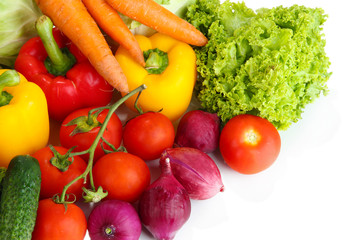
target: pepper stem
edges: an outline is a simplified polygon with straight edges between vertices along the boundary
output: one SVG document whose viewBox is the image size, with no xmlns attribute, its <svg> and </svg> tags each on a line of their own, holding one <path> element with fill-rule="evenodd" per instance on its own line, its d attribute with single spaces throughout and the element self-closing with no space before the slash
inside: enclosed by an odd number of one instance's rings
<svg viewBox="0 0 353 240">
<path fill-rule="evenodd" d="M 11 94 L 2 90 L 6 87 L 10 87 L 17 86 L 20 82 L 20 77 L 17 71 L 13 70 L 7 70 L 0 75 L 0 107 L 7 105 L 8 105 L 13 97 Z"/>
<path fill-rule="evenodd" d="M 48 55 L 48 57 L 44 63 L 49 73 L 50 73 L 56 76 L 65 75 L 67 71 L 71 69 L 71 68 L 76 62 L 75 57 L 71 54 L 67 48 L 60 49 L 54 38 L 53 33 L 53 23 L 49 17 L 43 15 L 39 17 L 35 24 L 37 32 L 42 41 Z"/>
<path fill-rule="evenodd" d="M 157 48 L 153 49 L 150 49 L 146 51 L 143 52 L 146 64 L 145 67 L 146 71 L 150 74 L 159 74 L 163 73 L 168 66 L 169 64 L 168 54 L 165 52 Z"/>
</svg>

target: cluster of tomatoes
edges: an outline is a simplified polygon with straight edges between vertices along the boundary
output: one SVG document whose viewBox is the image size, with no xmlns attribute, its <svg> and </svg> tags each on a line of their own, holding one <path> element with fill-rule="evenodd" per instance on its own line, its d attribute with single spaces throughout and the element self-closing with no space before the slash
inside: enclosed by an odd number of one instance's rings
<svg viewBox="0 0 353 240">
<path fill-rule="evenodd" d="M 101 140 L 95 149 L 93 162 L 92 173 L 95 187 L 102 187 L 108 194 L 105 199 L 117 199 L 132 203 L 138 200 L 143 191 L 149 186 L 151 179 L 150 170 L 146 162 L 159 158 L 162 151 L 167 148 L 173 146 L 175 133 L 173 124 L 167 117 L 158 112 L 146 112 L 128 120 L 124 126 L 115 112 L 109 120 Z M 83 193 L 83 188 L 90 188 L 90 179 L 81 179 L 72 184 L 66 191 L 68 203 L 62 204 L 56 204 L 53 200 L 54 196 L 60 196 L 65 186 L 84 172 L 87 168 L 89 158 L 88 154 L 75 155 L 68 158 L 69 166 L 62 171 L 52 163 L 53 158 L 64 159 L 71 152 L 81 152 L 90 148 L 97 135 L 101 125 L 108 114 L 108 110 L 101 111 L 97 116 L 98 127 L 94 127 L 88 131 L 75 134 L 75 130 L 79 124 L 68 124 L 71 122 L 86 116 L 92 108 L 83 108 L 75 111 L 68 115 L 60 125 L 59 135 L 60 141 L 60 146 L 48 146 L 32 154 L 39 162 L 42 174 L 42 179 L 36 226 L 33 233 L 33 239 L 53 239 L 69 237 L 73 239 L 83 239 L 87 229 L 86 219 L 82 210 L 74 204 L 69 203 L 80 199 Z M 123 141 L 124 150 L 119 149 Z M 66 229 L 64 233 L 59 229 Z"/>
<path fill-rule="evenodd" d="M 117 199 L 132 203 L 137 201 L 145 189 L 149 186 L 151 179 L 151 172 L 146 162 L 157 159 L 166 148 L 173 147 L 175 136 L 174 124 L 160 112 L 146 112 L 131 118 L 123 126 L 119 116 L 115 113 L 111 116 L 102 137 L 99 141 L 94 153 L 92 172 L 95 187 L 102 187 L 103 191 L 108 193 L 105 199 Z M 96 138 L 101 126 L 108 114 L 108 109 L 99 112 L 93 122 L 93 127 L 85 126 L 87 119 L 81 123 L 75 120 L 87 117 L 93 108 L 91 107 L 77 110 L 68 115 L 61 124 L 59 134 L 60 146 L 45 147 L 32 155 L 39 161 L 42 174 L 41 192 L 36 225 L 33 234 L 33 239 L 54 239 L 56 234 L 62 238 L 69 235 L 73 239 L 83 239 L 87 229 L 86 217 L 81 209 L 74 204 L 55 204 L 52 196 L 60 196 L 65 186 L 84 172 L 87 168 L 89 161 L 88 153 L 75 155 L 66 160 L 70 161 L 69 166 L 62 171 L 52 163 L 53 158 L 64 159 L 70 152 L 77 153 L 89 149 Z M 236 116 L 223 127 L 219 137 L 219 149 L 225 162 L 236 171 L 245 174 L 252 174 L 260 172 L 269 167 L 276 159 L 279 153 L 281 144 L 279 133 L 273 125 L 265 119 L 251 115 L 245 114 Z M 73 202 L 81 198 L 84 188 L 91 188 L 89 179 L 80 179 L 71 185 L 66 192 L 68 200 L 73 194 L 75 197 Z M 64 237 L 59 229 L 65 229 Z M 89 129 L 83 132 L 78 127 Z M 124 150 L 119 149 L 123 146 Z"/>
</svg>

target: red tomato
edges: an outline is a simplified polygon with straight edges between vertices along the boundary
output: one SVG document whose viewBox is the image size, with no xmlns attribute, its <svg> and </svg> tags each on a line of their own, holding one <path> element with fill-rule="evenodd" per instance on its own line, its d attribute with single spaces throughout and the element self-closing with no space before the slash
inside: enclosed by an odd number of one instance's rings
<svg viewBox="0 0 353 240">
<path fill-rule="evenodd" d="M 144 160 L 153 160 L 159 158 L 163 150 L 173 146 L 175 134 L 174 128 L 172 123 L 167 117 L 160 113 L 156 112 L 147 112 L 132 119 L 128 121 L 124 129 L 123 136 L 123 142 L 124 146 L 128 152 L 137 156 L 138 156 Z"/>
<path fill-rule="evenodd" d="M 72 163 L 66 171 L 62 172 L 55 166 L 51 164 L 50 160 L 55 156 L 49 147 L 45 147 L 32 154 L 33 157 L 37 159 L 40 165 L 41 173 L 41 182 L 40 199 L 49 198 L 53 197 L 56 194 L 61 194 L 64 186 L 83 173 L 86 169 L 87 165 L 85 161 L 79 156 L 75 156 Z M 82 188 L 84 184 L 83 178 L 82 180 L 77 181 L 68 189 L 67 194 L 71 193 L 75 195 L 78 200 L 82 195 Z M 65 148 L 59 146 L 55 146 L 56 151 L 62 155 L 66 154 L 68 150 Z M 68 159 L 71 161 L 73 159 Z"/>
<path fill-rule="evenodd" d="M 96 137 L 100 129 L 100 126 L 97 126 L 87 132 L 71 135 L 77 125 L 65 126 L 72 120 L 82 116 L 87 116 L 89 111 L 94 108 L 85 108 L 73 112 L 66 117 L 61 126 L 59 135 L 60 137 L 60 142 L 63 147 L 70 148 L 74 146 L 78 146 L 73 150 L 76 152 L 84 151 L 90 148 Z M 103 135 L 104 139 L 105 139 L 116 148 L 119 148 L 122 138 L 122 124 L 119 118 L 116 114 L 113 114 L 108 122 L 107 127 Z M 94 162 L 105 154 L 101 146 L 102 139 L 100 140 L 95 151 L 94 156 Z M 102 124 L 107 116 L 108 110 L 103 110 L 98 116 L 96 120 Z M 103 148 L 109 150 L 113 150 L 105 143 L 103 143 Z M 88 161 L 89 156 L 86 154 L 81 156 L 84 160 Z M 79 123 L 82 124 L 86 124 L 86 121 Z"/>
<path fill-rule="evenodd" d="M 93 177 L 96 187 L 101 186 L 103 189 L 108 191 L 107 199 L 116 199 L 129 202 L 133 202 L 137 200 L 150 183 L 151 178 L 149 169 L 146 163 L 140 158 L 131 154 L 123 152 L 116 152 L 105 155 L 97 161 L 93 168 Z"/>
<path fill-rule="evenodd" d="M 279 154 L 281 146 L 281 141 L 280 136 L 276 128 L 267 120 L 254 115 L 244 114 L 233 117 L 230 121 L 229 120 L 226 124 L 221 133 L 220 140 L 220 151 L 226 163 L 233 169 L 244 174 L 254 174 L 263 171 L 273 164 L 273 163 L 277 158 Z"/>
<path fill-rule="evenodd" d="M 83 212 L 79 207 L 74 204 L 67 204 L 67 209 L 65 210 L 64 204 L 57 204 L 51 199 L 45 199 L 39 201 L 36 222 L 32 236 L 32 240 L 61 240 L 65 239 L 76 240 L 83 240 L 86 234 L 87 228 L 87 223 L 86 218 Z"/>
</svg>

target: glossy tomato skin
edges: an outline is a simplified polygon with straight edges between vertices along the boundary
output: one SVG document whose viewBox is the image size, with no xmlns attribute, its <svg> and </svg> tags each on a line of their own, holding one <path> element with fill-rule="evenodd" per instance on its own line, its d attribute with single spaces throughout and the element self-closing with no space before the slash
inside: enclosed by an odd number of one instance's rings
<svg viewBox="0 0 353 240">
<path fill-rule="evenodd" d="M 67 204 L 67 211 L 63 204 L 57 204 L 51 199 L 44 199 L 39 201 L 37 216 L 36 222 L 34 230 L 32 234 L 32 240 L 61 240 L 65 239 L 76 240 L 83 240 L 86 234 L 87 228 L 87 223 L 86 218 L 83 211 L 79 207 L 74 204 Z"/>
<path fill-rule="evenodd" d="M 220 138 L 220 143 L 219 145 L 221 154 L 228 165 L 233 169 L 240 173 L 247 174 L 254 174 L 262 171 L 270 167 L 277 158 L 280 152 L 281 144 L 280 136 L 276 128 L 266 119 L 256 116 L 248 114 L 243 114 L 234 117 L 228 121 L 222 130 Z"/>
<path fill-rule="evenodd" d="M 138 156 L 144 160 L 153 160 L 159 158 L 163 150 L 173 146 L 175 136 L 175 132 L 174 127 L 172 123 L 167 117 L 160 113 L 156 112 L 147 112 L 129 120 L 126 125 L 123 132 L 123 143 L 128 152 L 137 156 Z"/>
<path fill-rule="evenodd" d="M 129 202 L 135 202 L 140 196 L 145 189 L 149 186 L 151 177 L 149 169 L 146 163 L 140 158 L 127 152 L 114 152 L 106 155 L 97 161 L 93 168 L 93 177 L 96 187 L 101 186 L 104 190 L 108 191 L 107 199 L 116 199 Z"/>
<path fill-rule="evenodd" d="M 74 157 L 73 162 L 64 173 L 50 163 L 50 159 L 54 157 L 52 150 L 48 147 L 44 147 L 31 155 L 38 160 L 40 166 L 41 172 L 41 176 L 42 180 L 41 182 L 40 199 L 50 198 L 57 194 L 61 194 L 64 186 L 83 173 L 87 169 L 87 164 L 81 157 L 77 156 Z M 82 187 L 85 186 L 83 179 L 80 179 L 68 188 L 67 192 L 68 194 L 73 193 L 76 197 L 76 199 L 80 199 L 82 195 Z M 63 156 L 69 150 L 60 146 L 54 146 L 55 150 Z"/>
<path fill-rule="evenodd" d="M 75 125 L 67 126 L 65 125 L 75 118 L 82 116 L 87 116 L 89 111 L 94 108 L 84 108 L 75 111 L 67 116 L 61 125 L 59 134 L 60 142 L 63 147 L 70 148 L 76 146 L 73 152 L 78 152 L 83 151 L 89 149 L 96 137 L 101 127 L 96 127 L 87 132 L 83 133 L 78 133 L 74 135 L 70 136 L 70 135 L 74 130 L 76 126 Z M 122 125 L 121 121 L 118 116 L 114 113 L 111 117 L 108 123 L 105 131 L 103 137 L 117 149 L 121 145 L 122 137 Z M 94 156 L 94 162 L 105 154 L 101 146 L 102 139 L 100 140 L 95 151 Z M 97 120 L 102 123 L 103 123 L 108 113 L 108 110 L 104 110 L 98 115 Z M 105 142 L 103 145 L 104 149 L 112 150 Z M 86 154 L 81 157 L 86 161 L 88 161 L 89 156 Z"/>
</svg>

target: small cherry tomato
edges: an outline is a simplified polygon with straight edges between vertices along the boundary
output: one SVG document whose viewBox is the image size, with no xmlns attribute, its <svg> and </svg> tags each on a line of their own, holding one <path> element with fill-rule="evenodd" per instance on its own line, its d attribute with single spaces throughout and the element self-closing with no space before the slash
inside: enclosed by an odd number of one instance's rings
<svg viewBox="0 0 353 240">
<path fill-rule="evenodd" d="M 254 174 L 262 171 L 270 167 L 277 158 L 279 154 L 281 146 L 281 141 L 280 136 L 276 128 L 266 119 L 256 116 L 248 114 L 242 114 L 234 117 L 226 123 L 221 133 L 219 146 L 221 154 L 228 165 L 233 169 L 244 174 Z"/>
<path fill-rule="evenodd" d="M 96 137 L 100 129 L 101 124 L 103 123 L 108 113 L 108 110 L 104 110 L 98 114 L 92 114 L 88 119 L 88 112 L 94 108 L 83 108 L 75 111 L 67 116 L 63 122 L 61 126 L 59 135 L 60 137 L 60 142 L 63 147 L 70 148 L 76 146 L 76 148 L 72 151 L 77 152 L 86 150 L 90 148 Z M 114 113 L 111 117 L 103 134 L 103 138 L 106 140 L 116 148 L 119 148 L 121 143 L 122 137 L 122 124 L 118 116 Z M 101 146 L 102 140 L 100 140 L 95 151 L 94 156 L 94 162 L 105 154 Z M 103 148 L 109 150 L 113 150 L 105 143 L 103 143 Z M 88 161 L 88 154 L 86 154 L 81 156 L 84 160 Z"/>
<path fill-rule="evenodd" d="M 159 158 L 163 150 L 173 146 L 175 134 L 174 128 L 172 123 L 167 117 L 160 113 L 156 112 L 147 112 L 129 120 L 125 126 L 123 133 L 123 142 L 124 146 L 128 152 L 137 156 L 138 156 L 144 160 L 153 160 Z"/>
<path fill-rule="evenodd" d="M 93 168 L 93 177 L 96 188 L 100 186 L 105 190 L 108 191 L 107 199 L 116 199 L 129 202 L 133 202 L 137 200 L 145 189 L 149 186 L 151 177 L 149 169 L 146 163 L 140 158 L 129 153 L 121 152 L 113 152 L 115 153 L 110 153 L 104 156 L 97 161 Z"/>
<path fill-rule="evenodd" d="M 80 175 L 86 170 L 87 164 L 82 158 L 78 156 L 74 156 L 73 158 L 59 159 L 65 156 L 68 151 L 68 149 L 59 146 L 55 146 L 54 149 L 60 156 L 56 155 L 56 162 L 51 161 L 54 159 L 54 154 L 50 147 L 46 147 L 39 150 L 31 155 L 38 160 L 40 166 L 41 172 L 41 182 L 40 199 L 50 198 L 57 194 L 61 194 L 64 186 Z M 81 198 L 82 194 L 82 188 L 84 185 L 84 180 L 82 179 L 77 181 L 68 188 L 67 193 L 69 194 L 71 193 L 75 195 L 77 199 Z M 65 164 L 70 164 L 68 166 Z"/>
<path fill-rule="evenodd" d="M 32 235 L 32 240 L 61 240 L 65 239 L 76 240 L 81 240 L 85 237 L 87 229 L 87 223 L 86 218 L 84 213 L 77 205 L 68 203 L 65 209 L 64 204 L 59 204 L 55 203 L 52 199 L 44 199 L 39 201 L 37 213 L 36 223 Z"/>
</svg>

